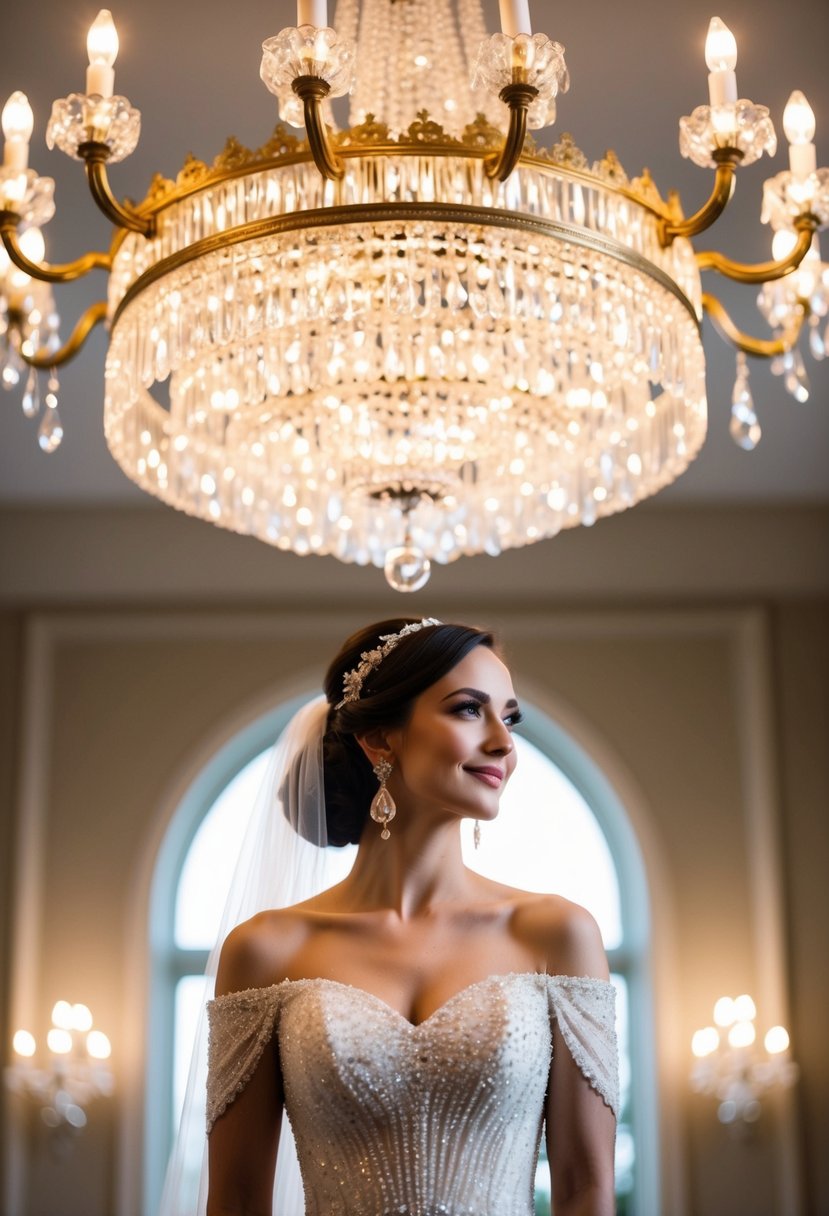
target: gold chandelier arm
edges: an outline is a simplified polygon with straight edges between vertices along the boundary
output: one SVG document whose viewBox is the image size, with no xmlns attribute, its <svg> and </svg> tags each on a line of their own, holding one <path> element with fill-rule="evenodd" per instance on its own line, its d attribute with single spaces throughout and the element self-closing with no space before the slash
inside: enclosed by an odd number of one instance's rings
<svg viewBox="0 0 829 1216">
<path fill-rule="evenodd" d="M 78 154 L 84 160 L 88 184 L 94 201 L 106 217 L 119 228 L 137 232 L 149 238 L 155 235 L 157 217 L 142 215 L 131 207 L 121 203 L 114 197 L 109 184 L 106 169 L 106 162 L 109 156 L 109 147 L 105 144 L 90 141 L 79 146 Z"/>
<path fill-rule="evenodd" d="M 21 248 L 17 235 L 19 216 L 14 212 L 0 211 L 0 238 L 11 262 L 21 270 L 37 280 L 52 283 L 62 283 L 72 281 L 82 277 L 94 269 L 111 270 L 112 260 L 109 254 L 95 251 L 87 253 L 73 262 L 60 264 L 37 263 L 30 260 Z"/>
<path fill-rule="evenodd" d="M 340 180 L 344 174 L 344 161 L 333 152 L 322 113 L 322 103 L 330 91 L 330 85 L 322 77 L 307 75 L 296 78 L 292 83 L 293 92 L 303 101 L 306 132 L 310 149 L 316 166 L 323 178 L 334 181 Z"/>
<path fill-rule="evenodd" d="M 810 247 L 813 235 L 819 225 L 815 217 L 807 214 L 799 217 L 794 224 L 798 234 L 797 242 L 790 253 L 783 259 L 750 265 L 736 262 L 716 251 L 702 251 L 696 254 L 696 260 L 700 271 L 713 270 L 729 278 L 742 283 L 763 283 L 782 278 L 798 267 Z"/>
<path fill-rule="evenodd" d="M 662 219 L 659 224 L 659 239 L 663 248 L 670 246 L 677 237 L 692 237 L 710 227 L 723 212 L 732 195 L 735 182 L 735 170 L 743 155 L 738 149 L 724 149 L 715 155 L 720 159 L 715 171 L 714 185 L 709 199 L 693 216 L 680 220 Z"/>
<path fill-rule="evenodd" d="M 21 359 L 31 367 L 42 370 L 60 366 L 72 359 L 82 348 L 91 330 L 98 324 L 106 320 L 107 314 L 107 302 L 102 300 L 93 304 L 83 313 L 66 343 L 56 351 L 50 352 L 44 348 L 32 355 L 27 355 L 18 348 Z"/>
<path fill-rule="evenodd" d="M 760 358 L 771 358 L 785 354 L 794 346 L 797 341 L 808 313 L 808 308 L 803 301 L 799 301 L 795 320 L 779 339 L 758 339 L 746 334 L 737 327 L 720 301 L 711 294 L 702 293 L 702 306 L 723 338 L 730 342 L 739 350 L 748 355 Z"/>
<path fill-rule="evenodd" d="M 527 128 L 527 112 L 530 105 L 538 94 L 537 88 L 526 83 L 514 81 L 503 88 L 498 96 L 508 105 L 510 112 L 509 128 L 503 145 L 499 152 L 493 154 L 485 159 L 484 166 L 488 177 L 500 181 L 506 180 L 516 166 L 524 146 Z"/>
</svg>

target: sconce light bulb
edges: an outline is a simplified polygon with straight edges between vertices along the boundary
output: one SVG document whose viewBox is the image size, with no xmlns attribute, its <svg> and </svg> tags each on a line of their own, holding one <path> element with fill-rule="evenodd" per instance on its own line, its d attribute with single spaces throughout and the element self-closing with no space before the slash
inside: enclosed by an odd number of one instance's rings
<svg viewBox="0 0 829 1216">
<path fill-rule="evenodd" d="M 753 1021 L 756 1017 L 757 1012 L 755 1003 L 749 994 L 742 994 L 735 999 L 734 1004 L 734 1010 L 736 1018 L 741 1021 L 748 1022 Z"/>
<path fill-rule="evenodd" d="M 60 1028 L 54 1027 L 47 1033 L 47 1045 L 50 1051 L 56 1055 L 64 1055 L 71 1052 L 73 1044 L 71 1035 L 68 1030 Z"/>
<path fill-rule="evenodd" d="M 85 1004 L 73 1004 L 71 1011 L 71 1018 L 72 1016 L 71 1028 L 82 1032 L 86 1032 L 91 1030 L 93 1023 L 93 1018 L 90 1010 Z"/>
<path fill-rule="evenodd" d="M 19 238 L 19 244 L 23 253 L 30 261 L 38 263 L 43 261 L 45 253 L 45 244 L 41 230 L 36 227 L 31 227 L 22 232 Z M 56 1022 L 53 1010 L 53 1021 L 55 1025 L 63 1025 L 63 1022 Z M 67 1002 L 58 1002 L 59 1005 L 69 1007 Z"/>
<path fill-rule="evenodd" d="M 2 111 L 2 128 L 5 139 L 12 142 L 28 143 L 31 138 L 34 122 L 32 109 L 25 94 L 20 91 L 15 91 L 7 100 Z"/>
<path fill-rule="evenodd" d="M 784 132 L 789 143 L 793 145 L 805 145 L 810 143 L 814 138 L 816 127 L 815 114 L 804 94 L 799 90 L 795 90 L 791 94 L 784 109 L 783 120 Z"/>
<path fill-rule="evenodd" d="M 721 1027 L 727 1027 L 733 1024 L 737 1016 L 734 1007 L 734 1002 L 732 998 L 728 997 L 722 997 L 715 1003 L 713 1015 L 715 1023 Z"/>
<path fill-rule="evenodd" d="M 104 1060 L 109 1058 L 111 1054 L 111 1045 L 107 1035 L 98 1030 L 93 1030 L 88 1033 L 86 1040 L 86 1045 L 88 1053 L 93 1059 Z"/>
<path fill-rule="evenodd" d="M 779 1025 L 773 1027 L 768 1030 L 765 1036 L 764 1043 L 765 1048 L 768 1053 L 773 1055 L 782 1053 L 788 1050 L 790 1042 L 788 1033 L 784 1027 Z"/>
<path fill-rule="evenodd" d="M 12 1046 L 14 1051 L 19 1057 L 30 1058 L 34 1056 L 36 1051 L 36 1042 L 34 1036 L 26 1030 L 20 1029 L 14 1033 Z"/>
<path fill-rule="evenodd" d="M 72 1019 L 72 1006 L 66 1000 L 58 1000 L 54 1006 L 51 1015 L 53 1026 L 62 1030 L 70 1030 L 73 1024 Z M 24 251 L 29 256 L 25 246 Z M 24 237 L 28 234 L 23 234 Z"/>
<path fill-rule="evenodd" d="M 719 1045 L 719 1035 L 717 1031 L 714 1027 L 706 1027 L 695 1032 L 693 1036 L 691 1046 L 693 1055 L 698 1058 L 703 1058 L 711 1054 L 716 1051 Z"/>
<path fill-rule="evenodd" d="M 743 1048 L 751 1046 L 754 1042 L 756 1037 L 756 1032 L 752 1021 L 735 1021 L 729 1030 L 728 1035 L 728 1041 L 730 1046 L 736 1048 Z"/>
<path fill-rule="evenodd" d="M 797 242 L 797 236 L 793 231 L 786 229 L 780 229 L 774 233 L 772 241 L 772 251 L 774 259 L 779 261 L 789 256 Z"/>
<path fill-rule="evenodd" d="M 90 65 L 112 67 L 117 57 L 119 46 L 118 34 L 110 10 L 102 9 L 99 13 L 90 27 L 87 38 L 87 51 Z"/>
<path fill-rule="evenodd" d="M 713 17 L 710 21 L 705 44 L 705 57 L 709 72 L 724 71 L 732 71 L 736 68 L 737 56 L 737 47 L 735 38 L 731 31 L 719 17 Z"/>
</svg>

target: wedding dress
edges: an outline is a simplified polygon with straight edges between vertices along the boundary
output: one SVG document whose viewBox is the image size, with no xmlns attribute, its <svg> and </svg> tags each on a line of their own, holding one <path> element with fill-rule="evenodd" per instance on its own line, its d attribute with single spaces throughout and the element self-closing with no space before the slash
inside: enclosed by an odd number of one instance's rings
<svg viewBox="0 0 829 1216">
<path fill-rule="evenodd" d="M 247 1085 L 271 1037 L 276 1035 L 287 1111 L 296 1142 L 305 1195 L 305 1216 L 532 1216 L 534 1182 L 552 1054 L 552 1029 L 555 1022 L 576 1065 L 615 1114 L 619 1114 L 613 985 L 598 979 L 525 973 L 488 977 L 460 991 L 417 1026 L 375 995 L 329 979 L 286 980 L 269 987 L 222 995 L 209 1003 L 210 1034 L 207 1097 L 208 1130 Z M 295 1216 L 276 1209 L 275 1216 Z"/>
</svg>

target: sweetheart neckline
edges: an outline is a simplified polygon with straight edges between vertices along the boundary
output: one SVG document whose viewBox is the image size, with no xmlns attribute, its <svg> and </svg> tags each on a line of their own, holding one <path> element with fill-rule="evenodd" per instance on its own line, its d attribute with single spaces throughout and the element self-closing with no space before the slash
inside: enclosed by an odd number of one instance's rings
<svg viewBox="0 0 829 1216">
<path fill-rule="evenodd" d="M 612 981 L 589 976 L 551 975 L 545 972 L 510 972 L 502 974 L 494 974 L 471 983 L 453 994 L 438 1006 L 425 1018 L 415 1023 L 401 1011 L 378 995 L 357 985 L 323 976 L 292 979 L 286 978 L 273 984 L 240 990 L 215 997 L 213 1001 L 224 1001 L 232 997 L 240 997 L 253 994 L 263 995 L 284 987 L 320 985 L 333 987 L 350 991 L 365 997 L 400 1020 L 413 1032 L 423 1027 L 460 998 L 485 985 L 497 982 L 502 983 L 519 979 L 535 979 L 612 987 Z"/>
</svg>

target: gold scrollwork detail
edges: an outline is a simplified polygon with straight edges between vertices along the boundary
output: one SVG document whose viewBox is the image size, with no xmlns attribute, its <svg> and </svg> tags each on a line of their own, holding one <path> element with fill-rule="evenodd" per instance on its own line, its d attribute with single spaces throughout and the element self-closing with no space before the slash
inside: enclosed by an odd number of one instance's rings
<svg viewBox="0 0 829 1216">
<path fill-rule="evenodd" d="M 188 153 L 184 163 L 176 178 L 176 187 L 189 187 L 197 184 L 209 176 L 210 170 L 207 164 L 195 157 L 192 153 Z"/>
<path fill-rule="evenodd" d="M 632 179 L 630 183 L 630 189 L 635 194 L 649 207 L 664 214 L 667 213 L 667 204 L 661 195 L 648 169 L 644 168 L 640 176 Z"/>
<path fill-rule="evenodd" d="M 339 133 L 335 141 L 341 146 L 383 144 L 391 142 L 389 128 L 387 124 L 376 119 L 374 114 L 369 112 L 366 116 L 364 122 Z"/>
<path fill-rule="evenodd" d="M 215 158 L 211 167 L 214 171 L 232 170 L 247 166 L 257 159 L 256 154 L 240 143 L 236 137 L 229 136 L 223 149 Z"/>
<path fill-rule="evenodd" d="M 484 114 L 479 112 L 472 123 L 466 125 L 463 130 L 460 142 L 467 147 L 482 149 L 490 149 L 498 147 L 503 140 L 503 132 L 488 120 Z"/>
<path fill-rule="evenodd" d="M 603 159 L 594 163 L 592 171 L 596 176 L 615 185 L 622 187 L 626 187 L 630 184 L 627 174 L 614 150 L 608 148 Z"/>
<path fill-rule="evenodd" d="M 554 163 L 570 169 L 588 171 L 588 159 L 583 152 L 579 149 L 570 133 L 564 132 L 556 144 L 552 147 L 544 158 L 550 160 Z"/>
<path fill-rule="evenodd" d="M 442 125 L 429 117 L 428 111 L 422 110 L 417 113 L 415 121 L 410 124 L 405 135 L 401 135 L 399 143 L 414 143 L 418 144 L 439 143 L 446 145 L 459 145 L 460 141 L 448 135 Z"/>
</svg>

